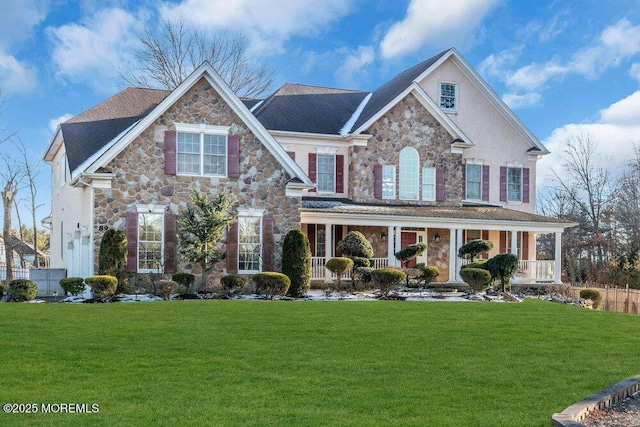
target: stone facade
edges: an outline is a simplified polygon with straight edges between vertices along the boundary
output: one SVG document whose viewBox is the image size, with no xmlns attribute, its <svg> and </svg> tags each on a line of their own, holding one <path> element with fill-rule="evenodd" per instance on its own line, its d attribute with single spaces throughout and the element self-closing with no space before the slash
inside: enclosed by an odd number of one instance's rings
<svg viewBox="0 0 640 427">
<path fill-rule="evenodd" d="M 399 154 L 404 147 L 413 147 L 418 151 L 420 158 L 420 167 L 436 167 L 444 169 L 445 205 L 462 205 L 462 155 L 450 153 L 452 137 L 424 107 L 416 97 L 409 94 L 370 127 L 367 132 L 373 135 L 366 147 L 353 147 L 349 169 L 350 179 L 349 196 L 353 201 L 368 202 L 374 200 L 378 203 L 395 204 L 399 203 L 428 205 L 443 204 L 438 202 L 374 199 L 374 168 L 375 164 L 386 165 L 396 165 L 396 174 L 399 173 Z M 396 183 L 400 182 L 396 175 Z"/>
<path fill-rule="evenodd" d="M 242 208 L 264 209 L 264 216 L 274 219 L 274 266 L 278 271 L 281 265 L 282 245 L 284 237 L 289 230 L 299 228 L 300 216 L 300 198 L 285 196 L 286 184 L 290 177 L 278 161 L 226 103 L 208 82 L 203 78 L 110 162 L 106 169 L 114 173 L 111 189 L 96 189 L 94 199 L 96 272 L 99 247 L 102 236 L 107 228 L 125 230 L 125 216 L 127 211 L 134 211 L 139 204 L 161 206 L 167 211 L 178 214 L 185 208 L 194 187 L 206 193 L 215 194 L 225 188 L 236 197 L 237 202 L 233 209 Z M 230 134 L 240 136 L 240 178 L 203 177 L 170 175 L 164 174 L 164 135 L 166 130 L 175 130 L 175 123 L 218 125 L 230 127 Z M 178 253 L 178 271 L 200 273 L 195 267 L 184 263 Z M 221 263 L 214 270 L 213 278 L 219 277 L 227 264 Z M 226 241 L 219 245 L 224 250 Z"/>
</svg>

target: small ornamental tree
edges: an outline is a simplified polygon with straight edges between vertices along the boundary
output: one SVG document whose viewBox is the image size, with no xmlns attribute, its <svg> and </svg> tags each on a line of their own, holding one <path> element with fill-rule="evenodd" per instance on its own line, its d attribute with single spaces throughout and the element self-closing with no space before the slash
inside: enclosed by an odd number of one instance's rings
<svg viewBox="0 0 640 427">
<path fill-rule="evenodd" d="M 195 279 L 195 277 L 193 274 L 181 272 L 179 273 L 174 273 L 172 276 L 172 280 L 174 281 L 185 288 L 185 293 L 189 294 L 190 286 L 194 283 Z"/>
<path fill-rule="evenodd" d="M 518 257 L 512 254 L 499 254 L 489 259 L 484 265 L 486 269 L 490 272 L 493 280 L 499 280 L 503 291 L 506 292 L 507 286 L 510 286 L 510 281 L 515 274 L 518 268 Z"/>
<path fill-rule="evenodd" d="M 217 245 L 228 226 L 237 220 L 236 216 L 230 215 L 229 212 L 236 198 L 225 190 L 220 191 L 214 199 L 210 200 L 207 195 L 203 193 L 198 189 L 194 188 L 189 202 L 185 210 L 179 215 L 177 220 L 179 229 L 178 238 L 181 253 L 188 262 L 200 265 L 202 272 L 202 287 L 205 288 L 208 273 L 216 263 L 226 258 L 226 252 L 218 249 Z"/>
<path fill-rule="evenodd" d="M 440 271 L 437 267 L 433 266 L 428 266 L 423 263 L 419 263 L 414 267 L 420 271 L 420 275 L 418 276 L 418 280 L 422 283 L 424 287 L 428 286 L 432 282 L 440 275 Z"/>
<path fill-rule="evenodd" d="M 411 260 L 425 252 L 427 249 L 427 245 L 422 243 L 418 243 L 416 244 L 410 245 L 399 251 L 394 254 L 396 258 L 403 264 L 405 268 L 408 268 L 408 265 Z M 409 284 L 409 276 L 405 275 L 406 285 L 408 288 Z"/>
<path fill-rule="evenodd" d="M 479 255 L 483 253 L 487 253 L 493 249 L 493 244 L 490 240 L 476 239 L 468 242 L 459 248 L 457 257 L 471 259 L 469 260 L 474 261 Z"/>
<path fill-rule="evenodd" d="M 125 284 L 125 269 L 127 249 L 126 233 L 122 230 L 108 229 L 104 234 L 102 238 L 99 250 L 98 271 L 98 275 L 108 275 L 116 277 L 118 281 L 118 285 L 122 288 Z"/>
<path fill-rule="evenodd" d="M 347 272 L 353 268 L 354 263 L 350 258 L 342 257 L 336 257 L 327 261 L 325 267 L 337 276 L 336 285 L 336 289 L 341 289 L 341 279 Z"/>
<path fill-rule="evenodd" d="M 355 231 L 351 231 L 337 244 L 337 251 L 341 253 L 345 257 L 351 258 L 356 257 L 365 258 L 369 259 L 373 257 L 374 253 L 372 245 L 361 232 Z"/>
<path fill-rule="evenodd" d="M 309 239 L 301 230 L 294 229 L 288 232 L 283 243 L 282 266 L 282 273 L 288 276 L 291 280 L 291 284 L 288 290 L 288 295 L 295 297 L 304 297 L 310 288 L 311 278 L 311 253 Z"/>
</svg>

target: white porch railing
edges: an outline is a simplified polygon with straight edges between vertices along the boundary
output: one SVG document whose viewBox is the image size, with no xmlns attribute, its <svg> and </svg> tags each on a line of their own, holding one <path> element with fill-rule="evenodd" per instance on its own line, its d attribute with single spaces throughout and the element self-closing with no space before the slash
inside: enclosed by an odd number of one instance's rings
<svg viewBox="0 0 640 427">
<path fill-rule="evenodd" d="M 326 257 L 312 257 L 312 280 L 333 280 L 337 277 L 324 267 L 326 262 Z M 387 267 L 388 259 L 386 258 L 370 258 L 371 267 L 376 268 L 382 268 Z M 351 279 L 350 273 L 347 273 L 343 279 Z"/>
<path fill-rule="evenodd" d="M 514 278 L 516 282 L 524 283 L 525 282 L 551 282 L 555 280 L 555 261 L 551 260 L 519 260 L 519 266 Z M 458 259 L 459 265 L 463 266 L 468 264 L 471 262 L 466 259 Z"/>
<path fill-rule="evenodd" d="M 13 270 L 13 278 L 16 279 L 29 279 L 29 269 L 27 268 L 18 268 L 14 267 Z M 0 280 L 6 280 L 6 267 L 4 266 L 0 266 Z"/>
</svg>

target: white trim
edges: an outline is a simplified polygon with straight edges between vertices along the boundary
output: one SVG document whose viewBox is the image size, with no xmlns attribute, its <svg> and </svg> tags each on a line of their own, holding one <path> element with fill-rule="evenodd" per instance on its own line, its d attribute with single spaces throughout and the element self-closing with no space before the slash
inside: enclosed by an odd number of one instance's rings
<svg viewBox="0 0 640 427">
<path fill-rule="evenodd" d="M 339 132 L 341 136 L 348 135 L 350 130 L 354 125 L 364 109 L 366 105 L 372 97 L 373 93 L 369 93 L 363 100 L 343 127 Z"/>
<path fill-rule="evenodd" d="M 465 169 L 465 189 L 464 200 L 479 202 L 483 201 L 483 188 L 484 182 L 483 163 L 477 161 L 477 159 L 468 159 L 464 165 Z M 469 198 L 468 196 L 469 184 L 468 186 L 469 180 L 469 172 L 468 167 L 471 166 L 480 167 L 480 181 L 479 198 Z M 472 160 L 471 162 L 468 160 Z"/>
<path fill-rule="evenodd" d="M 446 113 L 453 114 L 458 114 L 459 96 L 459 83 L 455 81 L 443 80 L 438 82 L 438 93 L 439 95 L 438 104 L 442 110 Z M 442 86 L 445 85 L 454 86 L 454 108 L 446 108 L 442 106 Z"/>
<path fill-rule="evenodd" d="M 139 204 L 137 205 L 136 206 L 136 211 L 138 214 L 143 213 L 150 213 L 161 214 L 165 212 L 165 207 L 161 205 L 149 204 Z"/>
<path fill-rule="evenodd" d="M 177 132 L 188 133 L 199 133 L 217 135 L 228 135 L 230 130 L 230 126 L 222 126 L 202 124 L 198 124 L 182 123 L 174 122 L 175 129 Z"/>
<path fill-rule="evenodd" d="M 373 136 L 368 134 L 358 135 L 350 135 L 346 136 L 314 133 L 308 133 L 291 131 L 269 130 L 270 134 L 277 139 L 280 144 L 285 145 L 295 144 L 304 145 L 315 146 L 319 145 L 316 141 L 320 140 L 326 146 L 342 148 L 346 147 L 359 146 L 366 147 L 368 142 Z"/>
<path fill-rule="evenodd" d="M 262 252 L 264 241 L 262 221 L 263 217 L 264 209 L 258 209 L 250 208 L 247 210 L 243 209 L 242 212 L 247 214 L 238 214 L 237 240 L 238 250 L 237 268 L 238 274 L 254 274 L 262 271 Z M 240 262 L 241 248 L 243 244 L 240 239 L 240 227 L 239 223 L 242 218 L 258 219 L 259 250 L 258 257 L 258 270 L 244 270 L 240 268 Z"/>
</svg>

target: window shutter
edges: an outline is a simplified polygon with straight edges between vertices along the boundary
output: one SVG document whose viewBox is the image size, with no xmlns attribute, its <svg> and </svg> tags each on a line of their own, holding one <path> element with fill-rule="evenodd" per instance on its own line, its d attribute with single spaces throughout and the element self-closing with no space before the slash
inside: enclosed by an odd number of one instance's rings
<svg viewBox="0 0 640 427">
<path fill-rule="evenodd" d="M 307 233 L 309 241 L 311 253 L 311 256 L 314 257 L 316 256 L 316 247 L 315 243 L 316 239 L 316 225 L 314 224 L 308 224 L 307 227 Z"/>
<path fill-rule="evenodd" d="M 487 230 L 482 230 L 481 234 L 481 238 L 484 240 L 489 240 L 489 231 Z M 485 252 L 485 253 L 482 254 L 482 259 L 487 259 L 489 258 L 489 254 Z"/>
<path fill-rule="evenodd" d="M 236 222 L 228 226 L 227 233 L 227 274 L 238 274 L 238 223 Z"/>
<path fill-rule="evenodd" d="M 375 165 L 374 168 L 374 196 L 377 200 L 382 198 L 382 184 L 383 166 L 381 165 Z"/>
<path fill-rule="evenodd" d="M 344 193 L 344 155 L 336 155 L 336 171 L 335 175 L 336 187 L 336 193 Z"/>
<path fill-rule="evenodd" d="M 239 158 L 239 135 L 228 135 L 228 177 L 233 178 L 238 178 L 239 176 L 240 165 Z"/>
<path fill-rule="evenodd" d="M 176 175 L 176 158 L 177 154 L 176 131 L 165 131 L 164 145 L 165 165 L 165 174 L 170 175 Z"/>
<path fill-rule="evenodd" d="M 137 236 L 138 216 L 137 212 L 126 212 L 126 228 L 127 250 L 127 257 L 126 272 L 137 272 L 137 251 L 138 247 Z"/>
<path fill-rule="evenodd" d="M 164 216 L 164 273 L 168 274 L 175 273 L 177 260 L 176 253 L 177 229 L 177 220 L 176 215 L 170 212 L 166 212 Z"/>
<path fill-rule="evenodd" d="M 466 245 L 467 233 L 466 229 L 463 229 L 462 232 L 462 242 L 463 246 L 465 243 Z"/>
<path fill-rule="evenodd" d="M 462 199 L 465 200 L 466 200 L 467 196 L 466 195 L 466 164 L 464 164 L 462 170 Z"/>
<path fill-rule="evenodd" d="M 309 177 L 313 183 L 317 183 L 317 154 L 315 153 L 309 153 L 308 156 L 308 169 Z M 315 188 L 311 190 L 308 191 L 312 192 L 314 192 L 317 190 Z"/>
<path fill-rule="evenodd" d="M 287 151 L 287 153 L 290 157 L 291 159 L 295 161 L 295 152 L 293 151 Z"/>
<path fill-rule="evenodd" d="M 507 200 L 507 168 L 501 165 L 500 170 L 500 201 L 502 202 L 506 202 Z"/>
<path fill-rule="evenodd" d="M 335 256 L 341 256 L 341 253 L 339 254 L 337 249 L 338 243 L 342 240 L 343 236 L 343 227 L 338 225 L 334 226 L 333 225 L 334 231 L 334 252 Z M 328 254 L 326 254 L 327 256 L 327 260 L 330 258 Z"/>
<path fill-rule="evenodd" d="M 441 168 L 436 168 L 436 201 L 441 202 L 445 201 L 445 195 L 444 174 L 444 170 Z"/>
<path fill-rule="evenodd" d="M 529 168 L 523 168 L 522 171 L 523 175 L 522 179 L 523 183 L 523 194 L 522 199 L 523 203 L 529 203 L 530 201 L 530 172 Z"/>
<path fill-rule="evenodd" d="M 522 232 L 522 252 L 521 252 L 523 261 L 524 260 L 528 260 L 529 258 L 529 233 L 527 232 Z"/>
<path fill-rule="evenodd" d="M 483 165 L 482 189 L 482 200 L 487 202 L 491 199 L 489 199 L 490 191 L 490 166 L 488 165 Z"/>
<path fill-rule="evenodd" d="M 500 231 L 499 251 L 500 255 L 501 254 L 507 253 L 507 232 L 505 231 Z"/>
<path fill-rule="evenodd" d="M 262 220 L 262 271 L 274 271 L 273 261 L 274 249 L 274 243 L 273 230 L 274 222 L 273 218 L 263 217 Z"/>
</svg>

